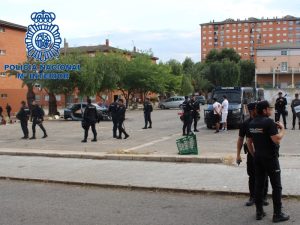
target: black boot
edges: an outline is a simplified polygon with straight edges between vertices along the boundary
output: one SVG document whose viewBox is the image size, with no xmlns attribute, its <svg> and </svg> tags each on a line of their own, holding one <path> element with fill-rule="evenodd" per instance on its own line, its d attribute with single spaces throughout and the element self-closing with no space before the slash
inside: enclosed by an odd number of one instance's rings
<svg viewBox="0 0 300 225">
<path fill-rule="evenodd" d="M 41 138 L 47 138 L 49 136 L 47 134 L 43 134 L 45 135 Z"/>
<path fill-rule="evenodd" d="M 145 127 L 141 128 L 143 129 L 147 129 L 146 125 Z"/>
<path fill-rule="evenodd" d="M 148 128 L 150 128 L 151 130 L 152 126 L 152 124 L 151 122 Z"/>
<path fill-rule="evenodd" d="M 95 137 L 90 141 L 95 142 L 97 142 L 97 138 Z"/>
<path fill-rule="evenodd" d="M 262 220 L 264 216 L 265 218 L 266 214 L 263 210 L 261 211 L 257 211 L 256 214 L 256 220 Z"/>
<path fill-rule="evenodd" d="M 274 223 L 281 222 L 289 220 L 290 217 L 288 217 L 290 216 L 282 212 L 278 214 L 274 214 L 273 217 L 273 221 Z"/>
<path fill-rule="evenodd" d="M 30 139 L 29 137 L 30 140 L 35 139 L 36 139 L 35 134 L 33 134 L 33 135 Z"/>
<path fill-rule="evenodd" d="M 124 139 L 127 139 L 129 136 L 126 132 L 125 135 Z"/>
<path fill-rule="evenodd" d="M 254 205 L 255 201 L 254 202 L 254 198 L 250 197 L 249 199 L 250 200 L 246 202 L 245 205 L 246 206 L 250 206 Z"/>
<path fill-rule="evenodd" d="M 87 142 L 87 139 L 84 139 L 80 142 L 85 143 Z"/>
</svg>

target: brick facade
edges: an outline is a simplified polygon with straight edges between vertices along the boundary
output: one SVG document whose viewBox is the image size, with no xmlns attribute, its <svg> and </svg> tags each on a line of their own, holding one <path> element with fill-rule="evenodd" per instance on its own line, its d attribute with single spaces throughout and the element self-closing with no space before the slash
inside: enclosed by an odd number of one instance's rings
<svg viewBox="0 0 300 225">
<path fill-rule="evenodd" d="M 256 50 L 258 47 L 262 47 L 282 43 L 300 43 L 300 18 L 290 16 L 286 16 L 282 18 L 265 19 L 249 18 L 245 20 L 236 20 L 230 19 L 220 22 L 213 22 L 201 24 L 201 59 L 204 60 L 207 54 L 213 49 L 233 48 L 239 53 L 242 59 L 252 60 L 256 62 Z"/>
</svg>

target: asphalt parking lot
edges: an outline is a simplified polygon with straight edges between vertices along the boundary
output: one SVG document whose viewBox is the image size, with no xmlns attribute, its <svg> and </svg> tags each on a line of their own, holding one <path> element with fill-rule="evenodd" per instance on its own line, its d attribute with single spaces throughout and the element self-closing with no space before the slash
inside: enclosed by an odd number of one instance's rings
<svg viewBox="0 0 300 225">
<path fill-rule="evenodd" d="M 87 143 L 81 143 L 83 136 L 83 130 L 80 122 L 60 120 L 55 120 L 45 121 L 44 125 L 47 131 L 49 137 L 46 139 L 41 139 L 42 135 L 42 131 L 37 127 L 37 140 L 21 140 L 22 132 L 19 123 L 10 124 L 5 126 L 0 126 L 0 148 L 21 148 L 47 150 L 57 150 L 87 152 L 120 153 L 149 154 L 177 154 L 176 139 L 180 138 L 182 133 L 182 123 L 179 119 L 178 113 L 180 110 L 172 109 L 174 110 L 155 110 L 152 114 L 153 128 L 145 130 L 141 128 L 144 126 L 143 112 L 139 110 L 131 111 L 127 111 L 125 125 L 126 129 L 130 136 L 127 140 L 119 140 L 112 138 L 112 122 L 108 121 L 101 122 L 97 124 L 98 142 L 89 142 L 92 136 L 92 132 L 89 133 L 89 139 Z M 214 134 L 214 130 L 207 129 L 204 123 L 203 112 L 204 105 L 201 111 L 201 118 L 198 124 L 199 133 L 196 133 L 199 152 L 199 155 L 234 155 L 236 151 L 236 142 L 238 134 L 238 129 L 230 130 Z M 300 130 L 291 130 L 291 114 L 288 115 L 288 129 L 285 137 L 282 142 L 280 152 L 285 155 L 293 155 L 300 156 L 299 150 L 300 140 Z M 29 128 L 31 135 L 31 122 Z"/>
</svg>

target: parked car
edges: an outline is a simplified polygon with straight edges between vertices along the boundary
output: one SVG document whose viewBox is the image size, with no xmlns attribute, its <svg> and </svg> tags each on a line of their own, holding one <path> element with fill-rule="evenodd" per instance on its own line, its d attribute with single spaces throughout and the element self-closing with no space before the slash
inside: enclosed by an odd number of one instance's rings
<svg viewBox="0 0 300 225">
<path fill-rule="evenodd" d="M 206 104 L 206 100 L 205 96 L 201 95 L 199 96 L 195 96 L 196 101 L 198 101 L 201 105 L 205 105 Z"/>
<path fill-rule="evenodd" d="M 182 104 L 183 103 L 185 99 L 184 96 L 174 96 L 172 97 L 171 97 L 165 100 L 160 102 L 159 105 L 160 108 L 162 109 L 177 108 L 181 108 Z"/>
<path fill-rule="evenodd" d="M 75 103 L 73 104 L 72 104 L 65 109 L 64 110 L 64 118 L 65 120 L 70 119 L 77 121 L 81 121 L 82 119 L 82 115 L 86 107 L 87 103 Z M 98 118 L 101 120 L 111 120 L 111 116 L 109 112 L 108 113 L 108 108 L 104 106 L 99 106 L 98 104 L 94 103 L 92 103 L 96 108 L 98 114 Z"/>
</svg>

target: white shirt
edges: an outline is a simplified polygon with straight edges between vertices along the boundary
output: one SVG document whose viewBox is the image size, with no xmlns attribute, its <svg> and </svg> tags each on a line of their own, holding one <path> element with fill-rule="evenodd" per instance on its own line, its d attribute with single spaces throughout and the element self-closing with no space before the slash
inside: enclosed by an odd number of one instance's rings
<svg viewBox="0 0 300 225">
<path fill-rule="evenodd" d="M 221 113 L 221 109 L 222 107 L 220 103 L 218 102 L 216 102 L 213 104 L 214 114 L 220 114 Z"/>
<path fill-rule="evenodd" d="M 228 106 L 229 104 L 227 99 L 224 99 L 222 103 L 222 113 L 228 113 Z"/>
</svg>

